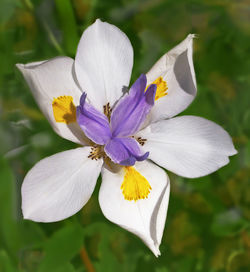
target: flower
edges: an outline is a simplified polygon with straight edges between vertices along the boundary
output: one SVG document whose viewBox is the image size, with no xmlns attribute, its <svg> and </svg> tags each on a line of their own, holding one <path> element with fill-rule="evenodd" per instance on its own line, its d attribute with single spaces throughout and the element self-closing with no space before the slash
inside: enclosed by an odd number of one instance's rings
<svg viewBox="0 0 250 272">
<path fill-rule="evenodd" d="M 24 76 L 38 105 L 54 129 L 60 136 L 83 146 L 75 149 L 62 152 L 41 160 L 27 174 L 22 185 L 22 209 L 24 218 L 39 222 L 52 222 L 62 220 L 76 213 L 86 204 L 94 190 L 98 176 L 102 174 L 102 182 L 99 194 L 99 201 L 101 209 L 106 218 L 140 237 L 156 256 L 160 255 L 159 247 L 162 238 L 168 207 L 170 187 L 169 179 L 162 167 L 184 177 L 193 178 L 203 176 L 215 171 L 229 162 L 228 156 L 236 154 L 231 138 L 223 128 L 212 122 L 200 117 L 190 116 L 174 117 L 185 109 L 195 98 L 197 89 L 192 57 L 192 42 L 194 35 L 190 34 L 178 45 L 160 58 L 146 75 L 142 74 L 124 95 L 124 90 L 129 84 L 133 63 L 133 49 L 127 36 L 113 25 L 97 20 L 94 24 L 87 28 L 83 34 L 79 43 L 75 60 L 68 57 L 58 57 L 50 60 L 17 66 Z"/>
</svg>

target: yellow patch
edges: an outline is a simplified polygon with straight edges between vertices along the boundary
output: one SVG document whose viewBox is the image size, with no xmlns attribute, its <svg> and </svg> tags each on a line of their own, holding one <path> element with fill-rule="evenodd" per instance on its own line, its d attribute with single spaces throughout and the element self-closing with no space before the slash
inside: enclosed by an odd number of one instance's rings
<svg viewBox="0 0 250 272">
<path fill-rule="evenodd" d="M 57 123 L 58 122 L 62 122 L 68 124 L 74 122 L 76 122 L 76 108 L 73 102 L 73 100 L 72 96 L 60 96 L 56 98 L 55 97 L 52 103 L 54 117 Z"/>
<path fill-rule="evenodd" d="M 166 81 L 165 82 L 161 76 L 159 77 L 153 82 L 150 84 L 156 84 L 157 86 L 156 94 L 155 97 L 155 101 L 162 97 L 166 96 L 168 94 L 167 91 L 168 89 Z M 147 85 L 147 87 L 146 90 L 148 87 Z"/>
<path fill-rule="evenodd" d="M 139 173 L 134 167 L 130 167 L 126 166 L 128 167 L 124 167 L 125 173 L 123 182 L 121 186 L 122 192 L 126 200 L 134 200 L 135 202 L 138 200 L 147 198 L 149 194 L 151 189 L 152 189 L 149 183 L 146 178 Z"/>
</svg>

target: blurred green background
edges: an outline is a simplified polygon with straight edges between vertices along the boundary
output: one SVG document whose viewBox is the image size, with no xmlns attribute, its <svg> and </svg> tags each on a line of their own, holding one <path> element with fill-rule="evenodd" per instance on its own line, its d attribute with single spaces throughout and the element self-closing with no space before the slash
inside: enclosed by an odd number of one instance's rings
<svg viewBox="0 0 250 272">
<path fill-rule="evenodd" d="M 0 0 L 0 186 L 0 271 L 55 272 L 132 271 L 179 272 L 219 272 L 250 271 L 250 140 L 250 2 L 246 0 L 231 1 L 227 0 L 144 0 L 107 0 Z M 146 72 L 162 54 L 185 38 L 188 33 L 195 33 L 199 35 L 194 44 L 194 60 L 198 84 L 198 96 L 191 106 L 183 113 L 202 116 L 221 124 L 232 136 L 239 155 L 231 158 L 230 164 L 215 173 L 203 178 L 188 180 L 169 173 L 171 181 L 171 195 L 168 216 L 162 243 L 160 248 L 162 255 L 157 259 L 139 239 L 106 220 L 100 210 L 97 198 L 100 181 L 89 203 L 75 216 L 58 223 L 41 224 L 23 220 L 20 208 L 20 188 L 25 174 L 39 160 L 49 155 L 75 147 L 75 145 L 61 138 L 54 133 L 36 105 L 29 90 L 14 64 L 48 59 L 58 55 L 66 55 L 74 57 L 78 41 L 84 29 L 98 18 L 113 23 L 124 31 L 130 39 L 134 48 L 135 56 L 132 81 L 141 73 Z"/>
</svg>

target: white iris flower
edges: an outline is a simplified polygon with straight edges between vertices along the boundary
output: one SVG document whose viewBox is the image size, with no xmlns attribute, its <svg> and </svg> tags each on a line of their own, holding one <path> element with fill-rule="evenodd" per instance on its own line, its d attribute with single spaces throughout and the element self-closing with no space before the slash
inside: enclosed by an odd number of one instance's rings
<svg viewBox="0 0 250 272">
<path fill-rule="evenodd" d="M 191 178 L 205 176 L 230 162 L 228 157 L 237 153 L 227 132 L 220 126 L 203 118 L 192 116 L 174 117 L 188 107 L 195 97 L 197 89 L 192 57 L 192 41 L 195 35 L 189 34 L 186 39 L 159 59 L 146 75 L 141 75 L 125 96 L 123 88 L 129 85 L 133 62 L 133 49 L 127 36 L 115 26 L 97 20 L 94 24 L 87 28 L 83 34 L 79 43 L 75 60 L 68 57 L 60 57 L 45 61 L 27 64 L 17 64 L 28 84 L 38 105 L 54 129 L 61 137 L 82 145 L 82 147 L 62 152 L 41 160 L 27 173 L 22 186 L 22 209 L 24 218 L 39 222 L 52 222 L 62 220 L 76 213 L 87 203 L 93 192 L 100 172 L 102 177 L 102 182 L 99 194 L 99 201 L 101 209 L 106 218 L 140 237 L 156 256 L 160 255 L 159 247 L 162 237 L 168 208 L 170 185 L 168 176 L 161 166 L 181 176 Z"/>
</svg>

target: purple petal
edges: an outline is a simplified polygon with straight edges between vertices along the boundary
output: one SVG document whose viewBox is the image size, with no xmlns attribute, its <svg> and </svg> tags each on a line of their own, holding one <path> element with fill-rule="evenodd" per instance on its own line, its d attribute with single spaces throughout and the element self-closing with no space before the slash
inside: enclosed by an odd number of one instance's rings
<svg viewBox="0 0 250 272">
<path fill-rule="evenodd" d="M 155 84 L 149 86 L 146 92 L 144 92 L 146 87 L 146 77 L 143 73 L 136 81 L 132 86 L 128 94 L 125 95 L 118 103 L 112 112 L 111 118 L 111 122 L 112 136 L 115 137 L 124 137 L 133 135 L 134 133 L 138 131 L 141 125 L 145 120 L 147 115 L 154 104 L 156 89 L 157 88 Z"/>
<path fill-rule="evenodd" d="M 87 137 L 97 144 L 103 145 L 107 143 L 111 137 L 111 132 L 108 119 L 106 116 L 97 110 L 92 106 L 86 102 L 86 95 L 87 94 L 83 93 L 80 99 L 80 104 L 77 108 L 77 121 L 79 125 L 84 132 Z"/>
<path fill-rule="evenodd" d="M 106 145 L 104 149 L 105 153 L 109 156 L 112 161 L 121 165 L 128 165 L 126 166 L 134 165 L 136 161 L 141 161 L 145 160 L 148 156 L 150 152 L 146 152 L 144 155 L 141 151 L 139 145 L 136 140 L 135 140 L 131 138 L 112 138 Z"/>
</svg>

